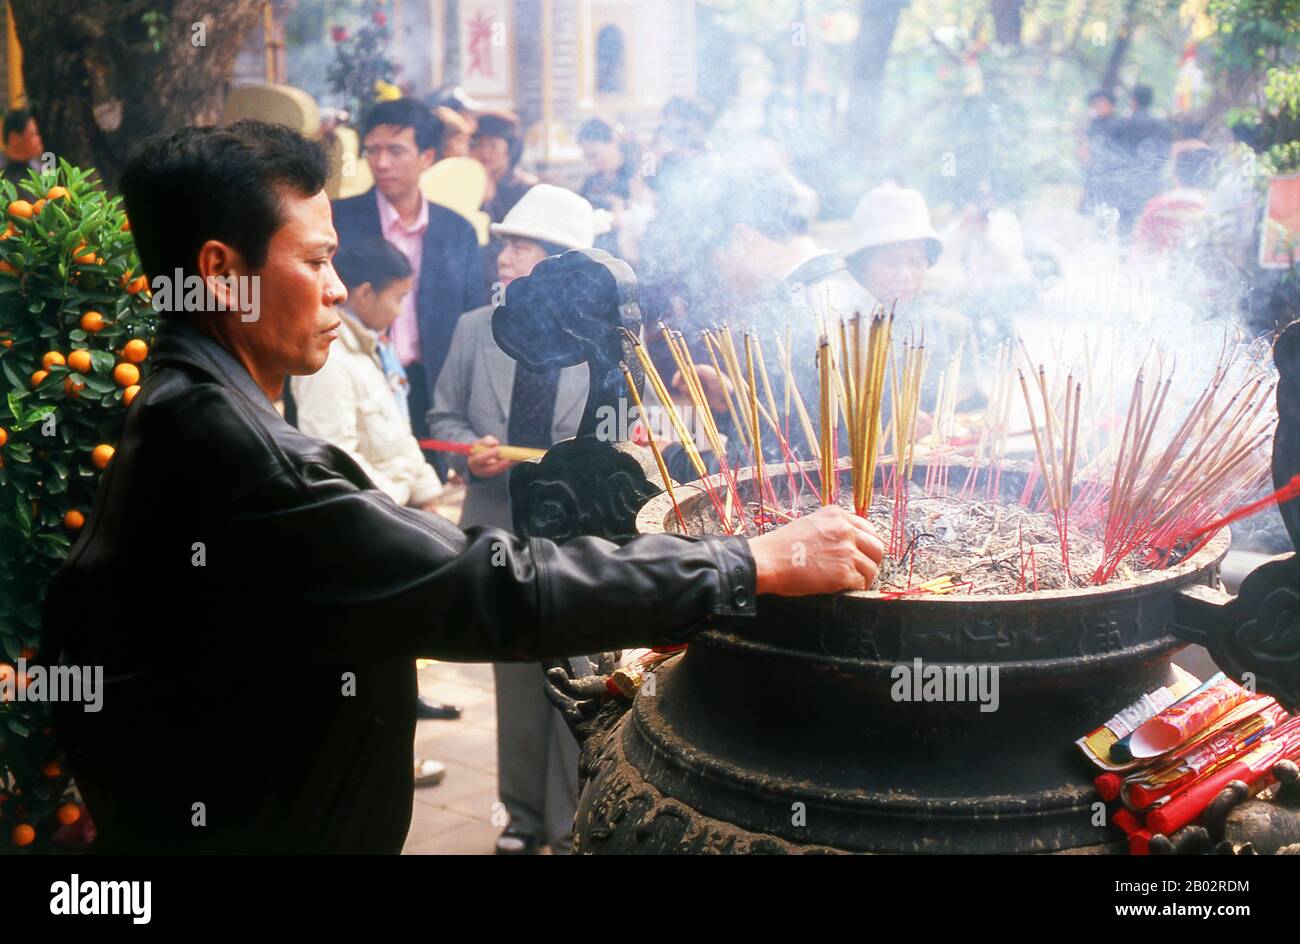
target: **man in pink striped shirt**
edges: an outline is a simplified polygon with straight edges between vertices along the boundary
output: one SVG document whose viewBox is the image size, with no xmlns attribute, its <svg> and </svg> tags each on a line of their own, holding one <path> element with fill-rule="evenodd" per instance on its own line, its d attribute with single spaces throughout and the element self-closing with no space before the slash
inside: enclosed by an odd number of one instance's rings
<svg viewBox="0 0 1300 944">
<path fill-rule="evenodd" d="M 436 145 L 441 135 L 441 123 L 426 106 L 410 98 L 376 103 L 365 116 L 362 127 L 363 148 L 376 184 L 371 191 L 333 203 L 334 225 L 343 250 L 351 243 L 378 237 L 389 240 L 406 256 L 412 268 L 414 289 L 404 300 L 401 313 L 390 330 L 391 339 L 410 381 L 409 409 L 413 431 L 419 436 L 427 436 L 425 417 L 431 401 L 431 393 L 447 353 L 458 316 L 486 303 L 483 258 L 472 225 L 457 213 L 427 201 L 419 189 L 419 175 L 437 159 Z M 429 456 L 445 479 L 446 465 L 439 454 Z"/>
</svg>

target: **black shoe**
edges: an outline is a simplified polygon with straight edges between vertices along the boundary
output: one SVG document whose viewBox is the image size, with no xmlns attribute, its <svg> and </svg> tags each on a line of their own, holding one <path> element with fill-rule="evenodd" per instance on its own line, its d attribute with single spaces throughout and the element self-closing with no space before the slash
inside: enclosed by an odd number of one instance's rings
<svg viewBox="0 0 1300 944">
<path fill-rule="evenodd" d="M 422 696 L 417 696 L 417 719 L 422 720 L 458 720 L 461 716 L 463 709 L 459 706 L 435 703 L 428 701 Z"/>
</svg>

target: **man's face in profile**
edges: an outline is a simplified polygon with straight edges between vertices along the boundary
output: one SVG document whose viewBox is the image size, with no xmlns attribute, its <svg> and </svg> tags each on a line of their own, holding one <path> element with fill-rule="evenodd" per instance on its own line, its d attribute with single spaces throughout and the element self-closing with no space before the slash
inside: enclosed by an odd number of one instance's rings
<svg viewBox="0 0 1300 944">
<path fill-rule="evenodd" d="M 246 343 L 250 354 L 265 368 L 291 375 L 313 374 L 324 365 L 340 319 L 335 306 L 346 300 L 347 292 L 331 263 L 338 245 L 328 198 L 323 191 L 307 198 L 290 190 L 282 192 L 280 212 L 282 224 L 270 240 L 265 265 L 251 273 L 260 278 L 260 308 L 258 320 L 239 325 L 236 331 L 247 332 Z"/>
</svg>

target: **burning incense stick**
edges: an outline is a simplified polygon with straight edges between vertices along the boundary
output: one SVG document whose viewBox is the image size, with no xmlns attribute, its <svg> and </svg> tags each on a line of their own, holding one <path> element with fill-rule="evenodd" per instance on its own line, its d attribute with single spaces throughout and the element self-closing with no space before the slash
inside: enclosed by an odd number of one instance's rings
<svg viewBox="0 0 1300 944">
<path fill-rule="evenodd" d="M 655 437 L 651 431 L 648 436 L 651 450 L 670 498 L 683 535 L 688 533 L 686 524 L 676 497 L 671 478 Z M 619 366 L 624 378 L 626 387 L 639 414 L 644 417 L 646 414 L 634 380 L 626 363 L 621 361 Z M 728 523 L 724 521 L 724 526 Z"/>
</svg>

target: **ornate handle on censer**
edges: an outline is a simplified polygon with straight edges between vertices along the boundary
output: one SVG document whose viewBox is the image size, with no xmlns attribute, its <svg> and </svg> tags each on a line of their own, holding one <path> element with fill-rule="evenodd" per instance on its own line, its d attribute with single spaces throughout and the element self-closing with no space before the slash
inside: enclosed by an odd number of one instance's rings
<svg viewBox="0 0 1300 944">
<path fill-rule="evenodd" d="M 636 514 L 645 502 L 664 488 L 657 472 L 640 449 L 627 443 L 630 402 L 620 364 L 626 362 L 634 382 L 641 388 L 645 379 L 627 336 L 640 334 L 641 322 L 635 275 L 627 264 L 603 250 L 572 250 L 540 262 L 530 275 L 511 282 L 503 304 L 492 314 L 493 335 L 499 346 L 524 369 L 539 371 L 588 364 L 590 390 L 576 437 L 553 446 L 540 461 L 520 463 L 511 471 L 509 483 L 514 527 L 519 536 L 563 540 L 580 535 L 597 536 L 622 544 L 636 535 Z M 559 709 L 580 743 L 618 720 L 627 703 L 603 705 L 604 678 L 577 674 L 567 659 L 545 662 L 547 696 Z"/>
<path fill-rule="evenodd" d="M 1264 563 L 1245 578 L 1236 597 L 1205 587 L 1190 587 L 1179 592 L 1173 632 L 1180 638 L 1205 647 L 1217 665 L 1230 676 L 1239 679 L 1251 672 L 1257 690 L 1274 696 L 1289 709 L 1300 707 L 1300 558 L 1292 552 Z M 1274 441 L 1272 468 L 1275 486 L 1281 488 L 1300 472 L 1300 320 L 1284 329 L 1274 346 L 1274 359 L 1279 372 L 1277 394 L 1278 424 Z M 1300 502 L 1292 501 L 1279 506 L 1293 546 L 1300 548 Z"/>
</svg>

